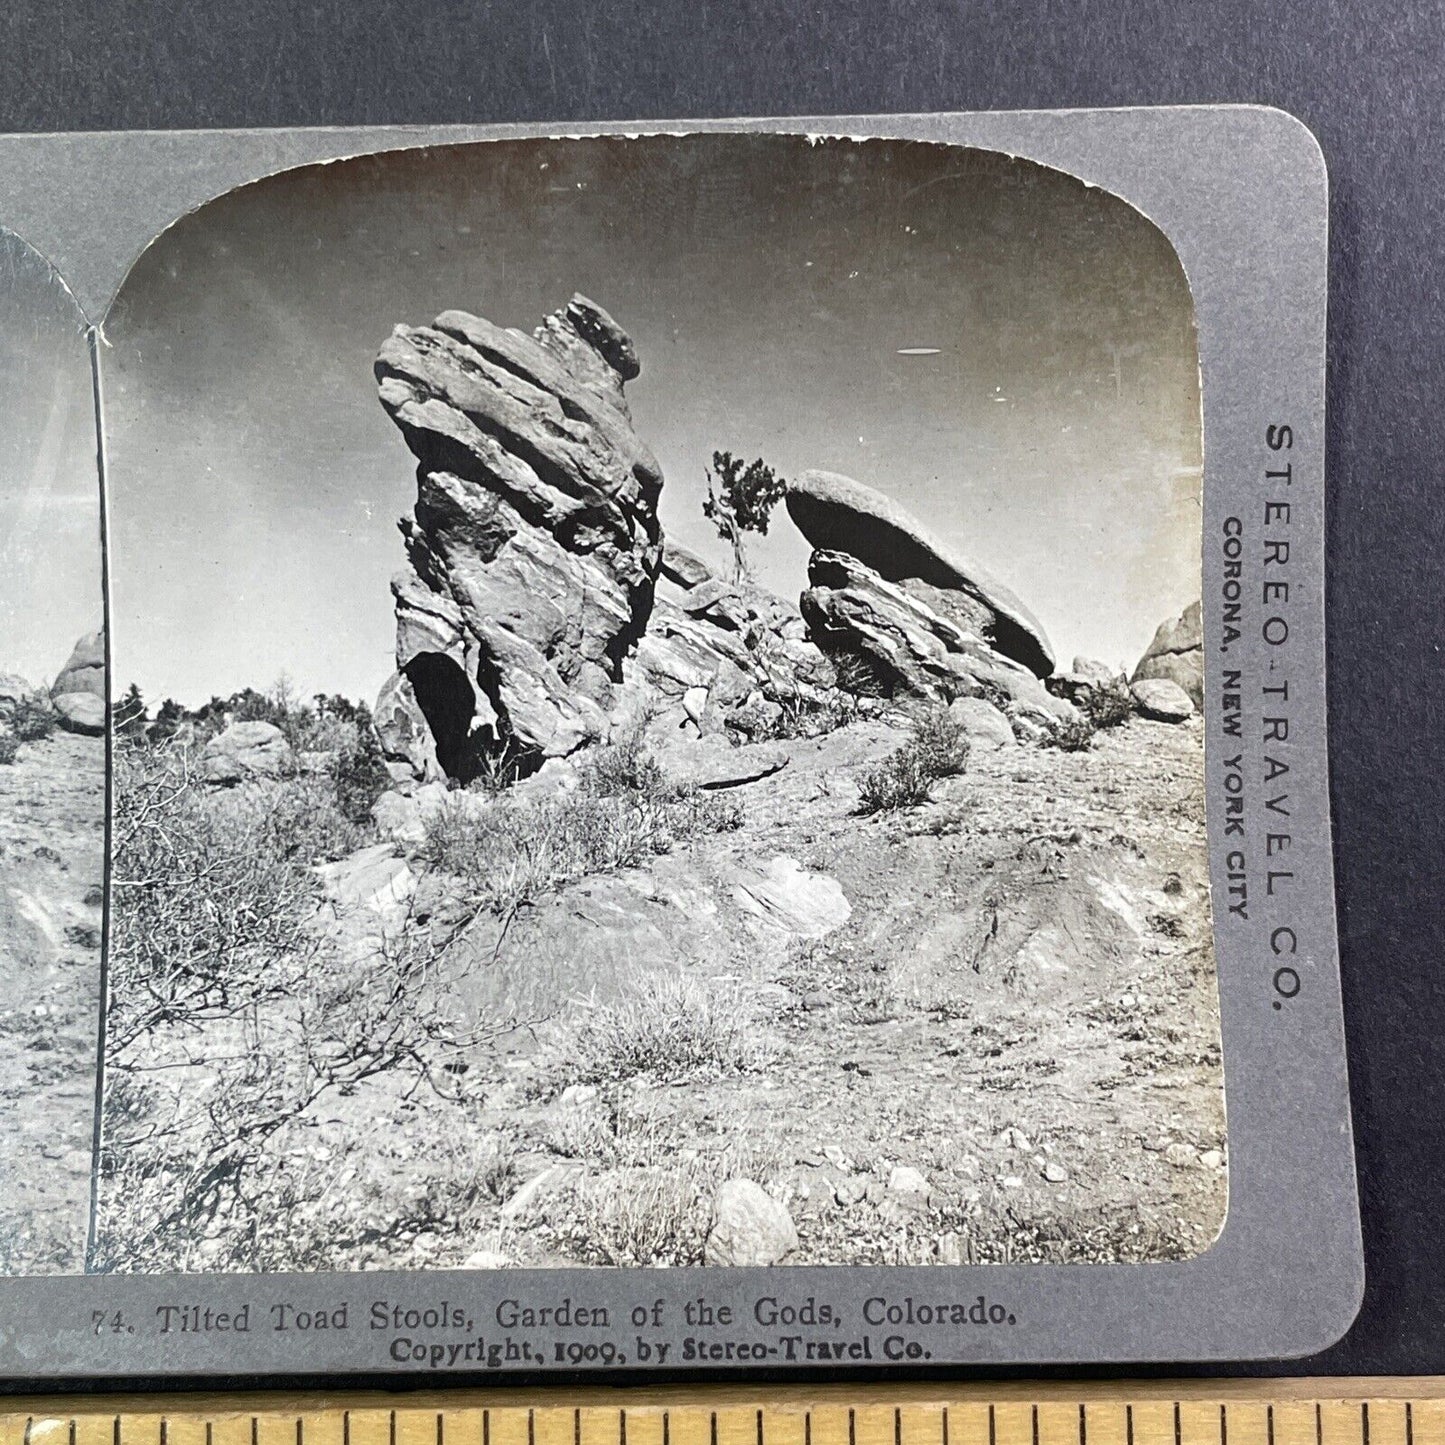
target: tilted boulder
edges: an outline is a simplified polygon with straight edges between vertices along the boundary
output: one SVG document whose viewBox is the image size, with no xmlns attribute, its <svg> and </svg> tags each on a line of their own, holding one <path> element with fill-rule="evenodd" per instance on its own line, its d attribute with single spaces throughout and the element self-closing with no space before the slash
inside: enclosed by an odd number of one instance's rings
<svg viewBox="0 0 1445 1445">
<path fill-rule="evenodd" d="M 802 612 L 814 640 L 828 656 L 854 658 L 865 676 L 854 680 L 855 688 L 883 696 L 951 699 L 962 696 L 989 696 L 1023 705 L 1026 711 L 1045 718 L 1068 718 L 1076 714 L 1068 702 L 1052 697 L 1030 669 L 995 650 L 976 633 L 937 612 L 899 584 L 890 582 L 848 552 L 816 550 L 809 562 L 810 587 L 801 598 Z"/>
<path fill-rule="evenodd" d="M 1160 678 L 1175 683 L 1186 692 L 1197 709 L 1203 709 L 1203 645 L 1201 604 L 1197 601 L 1190 604 L 1179 617 L 1161 623 L 1151 643 L 1132 674 L 1131 683 Z"/>
<path fill-rule="evenodd" d="M 90 736 L 102 736 L 106 727 L 107 693 L 105 632 L 103 628 L 81 638 L 50 689 L 50 697 L 62 726 L 70 731 Z"/>
<path fill-rule="evenodd" d="M 396 328 L 375 363 L 381 400 L 418 460 L 416 507 L 400 524 L 411 567 L 395 579 L 398 678 L 387 684 L 377 713 L 384 747 L 395 771 L 410 765 L 414 776 L 471 776 L 483 755 L 506 748 L 533 755 L 560 756 L 605 735 L 623 663 L 647 627 L 663 552 L 656 509 L 663 473 L 631 426 L 622 386 L 640 370 L 631 340 L 603 309 L 579 295 L 529 336 L 460 311 L 445 312 L 430 326 Z"/>
<path fill-rule="evenodd" d="M 803 472 L 787 486 L 786 505 L 795 525 L 816 550 L 849 554 L 888 582 L 900 584 L 933 611 L 974 632 L 994 650 L 1042 679 L 1054 670 L 1053 652 L 1041 624 L 1016 596 L 981 567 L 941 544 L 923 525 L 885 494 L 840 474 L 816 470 Z"/>
</svg>

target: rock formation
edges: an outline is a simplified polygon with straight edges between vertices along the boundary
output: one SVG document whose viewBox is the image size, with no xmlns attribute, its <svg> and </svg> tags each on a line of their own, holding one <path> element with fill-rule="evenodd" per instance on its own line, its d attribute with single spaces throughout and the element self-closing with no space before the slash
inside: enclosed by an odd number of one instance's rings
<svg viewBox="0 0 1445 1445">
<path fill-rule="evenodd" d="M 950 550 L 883 494 L 832 472 L 806 472 L 787 490 L 787 509 L 814 549 L 799 610 L 749 582 L 728 583 L 686 547 L 664 540 L 656 511 L 663 480 L 657 463 L 632 427 L 623 385 L 641 371 L 635 348 L 622 328 L 596 304 L 578 295 L 529 336 L 460 311 L 443 312 L 429 327 L 397 327 L 375 363 L 381 399 L 418 461 L 416 506 L 400 523 L 410 566 L 394 578 L 397 671 L 381 690 L 374 714 L 389 766 L 399 785 L 472 777 L 500 756 L 531 770 L 641 721 L 656 743 L 707 736 L 765 739 L 826 708 L 839 688 L 880 698 L 987 698 L 1035 733 L 1077 713 L 1040 683 L 1054 664 L 1041 624 L 1005 586 Z"/>
<path fill-rule="evenodd" d="M 632 427 L 622 386 L 641 370 L 632 342 L 607 312 L 579 295 L 529 337 L 462 312 L 444 312 L 430 327 L 398 327 L 375 364 L 382 401 L 417 458 L 417 503 L 401 525 L 411 566 L 394 578 L 397 672 L 381 690 L 374 713 L 389 765 L 398 780 L 468 779 L 493 755 L 520 757 L 532 765 L 606 737 L 624 716 L 646 716 L 655 731 L 760 730 L 789 703 L 817 703 L 834 682 L 833 668 L 810 642 L 799 613 L 758 588 L 729 586 L 687 548 L 664 543 L 656 512 L 663 476 Z M 655 595 L 659 575 L 678 590 L 667 600 Z"/>
<path fill-rule="evenodd" d="M 269 722 L 254 720 L 232 723 L 208 742 L 202 754 L 201 777 L 212 785 L 229 787 L 244 782 L 286 777 L 297 770 L 297 759 L 281 730 Z"/>
<path fill-rule="evenodd" d="M 1190 604 L 1179 617 L 1160 624 L 1151 643 L 1132 674 L 1131 682 L 1161 679 L 1174 682 L 1186 692 L 1197 709 L 1203 709 L 1203 646 L 1201 604 L 1197 601 Z"/>
<path fill-rule="evenodd" d="M 787 505 L 791 516 L 815 549 L 809 563 L 809 587 L 800 598 L 810 638 L 842 669 L 855 689 L 883 696 L 929 698 L 986 697 L 1045 722 L 1073 716 L 1070 703 L 1050 695 L 1039 680 L 1052 669 L 1052 652 L 1041 625 L 1009 591 L 978 568 L 946 550 L 917 522 L 887 497 L 851 479 L 827 472 L 806 472 L 788 488 Z"/>
<path fill-rule="evenodd" d="M 107 689 L 104 628 L 81 638 L 50 689 L 50 697 L 63 727 L 70 731 L 91 736 L 101 736 L 105 733 L 107 706 Z"/>
<path fill-rule="evenodd" d="M 808 471 L 789 484 L 786 502 L 791 518 L 816 550 L 848 554 L 888 582 L 897 584 L 925 605 L 938 610 L 992 648 L 1042 679 L 1054 670 L 1051 646 L 1040 624 L 1015 595 L 976 564 L 955 554 L 929 535 L 925 528 L 887 496 L 836 472 Z"/>
<path fill-rule="evenodd" d="M 468 777 L 486 754 L 506 749 L 533 756 L 563 755 L 604 734 L 623 660 L 647 626 L 663 549 L 655 509 L 663 478 L 658 464 L 632 428 L 622 387 L 640 371 L 631 340 L 604 310 L 579 295 L 529 336 L 457 310 L 443 313 L 430 327 L 398 327 L 382 348 L 375 367 L 382 401 L 418 461 L 416 507 L 400 524 L 411 567 L 395 578 L 397 676 L 384 688 L 377 715 L 389 760 L 403 773 Z"/>
</svg>

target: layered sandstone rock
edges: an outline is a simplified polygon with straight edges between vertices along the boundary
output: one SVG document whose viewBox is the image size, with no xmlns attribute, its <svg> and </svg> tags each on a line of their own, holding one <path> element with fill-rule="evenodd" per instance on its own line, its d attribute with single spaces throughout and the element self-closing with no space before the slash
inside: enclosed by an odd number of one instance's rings
<svg viewBox="0 0 1445 1445">
<path fill-rule="evenodd" d="M 397 620 L 397 675 L 383 690 L 377 713 L 384 746 L 395 771 L 417 777 L 468 777 L 486 754 L 508 749 L 529 755 L 560 756 L 605 735 L 623 662 L 647 627 L 663 551 L 655 508 L 663 477 L 656 461 L 631 427 L 622 386 L 640 371 L 632 341 L 604 310 L 579 295 L 529 337 L 460 311 L 443 312 L 430 327 L 397 327 L 375 363 L 381 399 L 418 461 L 416 507 L 400 524 L 411 567 L 393 581 Z"/>
<path fill-rule="evenodd" d="M 976 635 L 993 650 L 1043 678 L 1055 668 L 1052 650 L 1042 626 L 1022 602 L 983 568 L 940 543 L 924 526 L 886 495 L 841 474 L 808 470 L 789 484 L 785 499 L 789 513 L 802 535 L 819 551 L 849 554 L 888 583 L 897 584 L 929 608 Z"/>
<path fill-rule="evenodd" d="M 1061 719 L 1074 715 L 1070 703 L 1051 696 L 1029 668 L 992 647 L 977 630 L 958 620 L 965 610 L 960 606 L 929 605 L 904 585 L 887 580 L 852 554 L 839 551 L 815 550 L 809 564 L 809 587 L 800 600 L 811 638 L 834 660 L 850 659 L 843 671 L 854 688 L 884 696 L 951 700 L 963 696 L 996 698 L 1043 719 Z"/>
</svg>

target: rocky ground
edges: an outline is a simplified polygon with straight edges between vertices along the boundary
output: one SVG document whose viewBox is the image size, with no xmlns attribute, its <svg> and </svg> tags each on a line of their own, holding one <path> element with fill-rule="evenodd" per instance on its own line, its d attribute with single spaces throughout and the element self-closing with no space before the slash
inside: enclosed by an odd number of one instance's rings
<svg viewBox="0 0 1445 1445">
<path fill-rule="evenodd" d="M 97 1048 L 103 866 L 104 744 L 100 739 L 56 731 L 51 737 L 23 745 L 14 763 L 0 768 L 0 1085 L 0 1273 L 78 1272 L 83 1263 L 89 1207 Z"/>
<path fill-rule="evenodd" d="M 482 918 L 469 930 L 466 993 L 480 1013 L 517 1012 L 527 1024 L 468 1063 L 485 1082 L 464 1107 L 384 1079 L 327 1106 L 301 1152 L 347 1159 L 371 1214 L 350 1263 L 367 1266 L 696 1262 L 704 1257 L 722 1183 L 745 1177 L 781 1207 L 769 1249 L 792 1263 L 1154 1259 L 1194 1255 L 1222 1226 L 1227 1198 L 1223 1085 L 1204 848 L 1201 727 L 1132 719 L 1076 753 L 1022 746 L 976 747 L 965 775 L 942 782 L 922 807 L 869 818 L 857 816 L 858 776 L 908 734 L 886 717 L 780 745 L 789 761 L 774 774 L 728 791 L 742 812 L 741 827 L 684 845 L 644 867 L 581 880 L 503 920 Z M 706 1018 L 715 1050 L 648 1057 L 645 1039 L 687 1034 L 677 1014 Z M 487 1186 L 467 1196 L 462 1229 L 443 1199 L 463 1175 Z M 400 848 L 379 875 L 412 887 Z M 353 1141 L 379 1140 L 362 1162 Z M 394 1194 L 435 1195 L 423 1208 Z"/>
</svg>

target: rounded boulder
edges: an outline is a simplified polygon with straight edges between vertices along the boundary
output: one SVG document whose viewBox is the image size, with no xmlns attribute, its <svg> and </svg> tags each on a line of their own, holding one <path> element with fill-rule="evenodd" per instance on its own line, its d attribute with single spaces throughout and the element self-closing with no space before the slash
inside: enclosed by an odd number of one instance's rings
<svg viewBox="0 0 1445 1445">
<path fill-rule="evenodd" d="M 1194 703 L 1182 686 L 1168 679 L 1156 678 L 1134 682 L 1130 689 L 1136 708 L 1141 715 L 1152 720 L 1170 723 L 1179 723 L 1187 720 L 1195 711 Z"/>
</svg>

